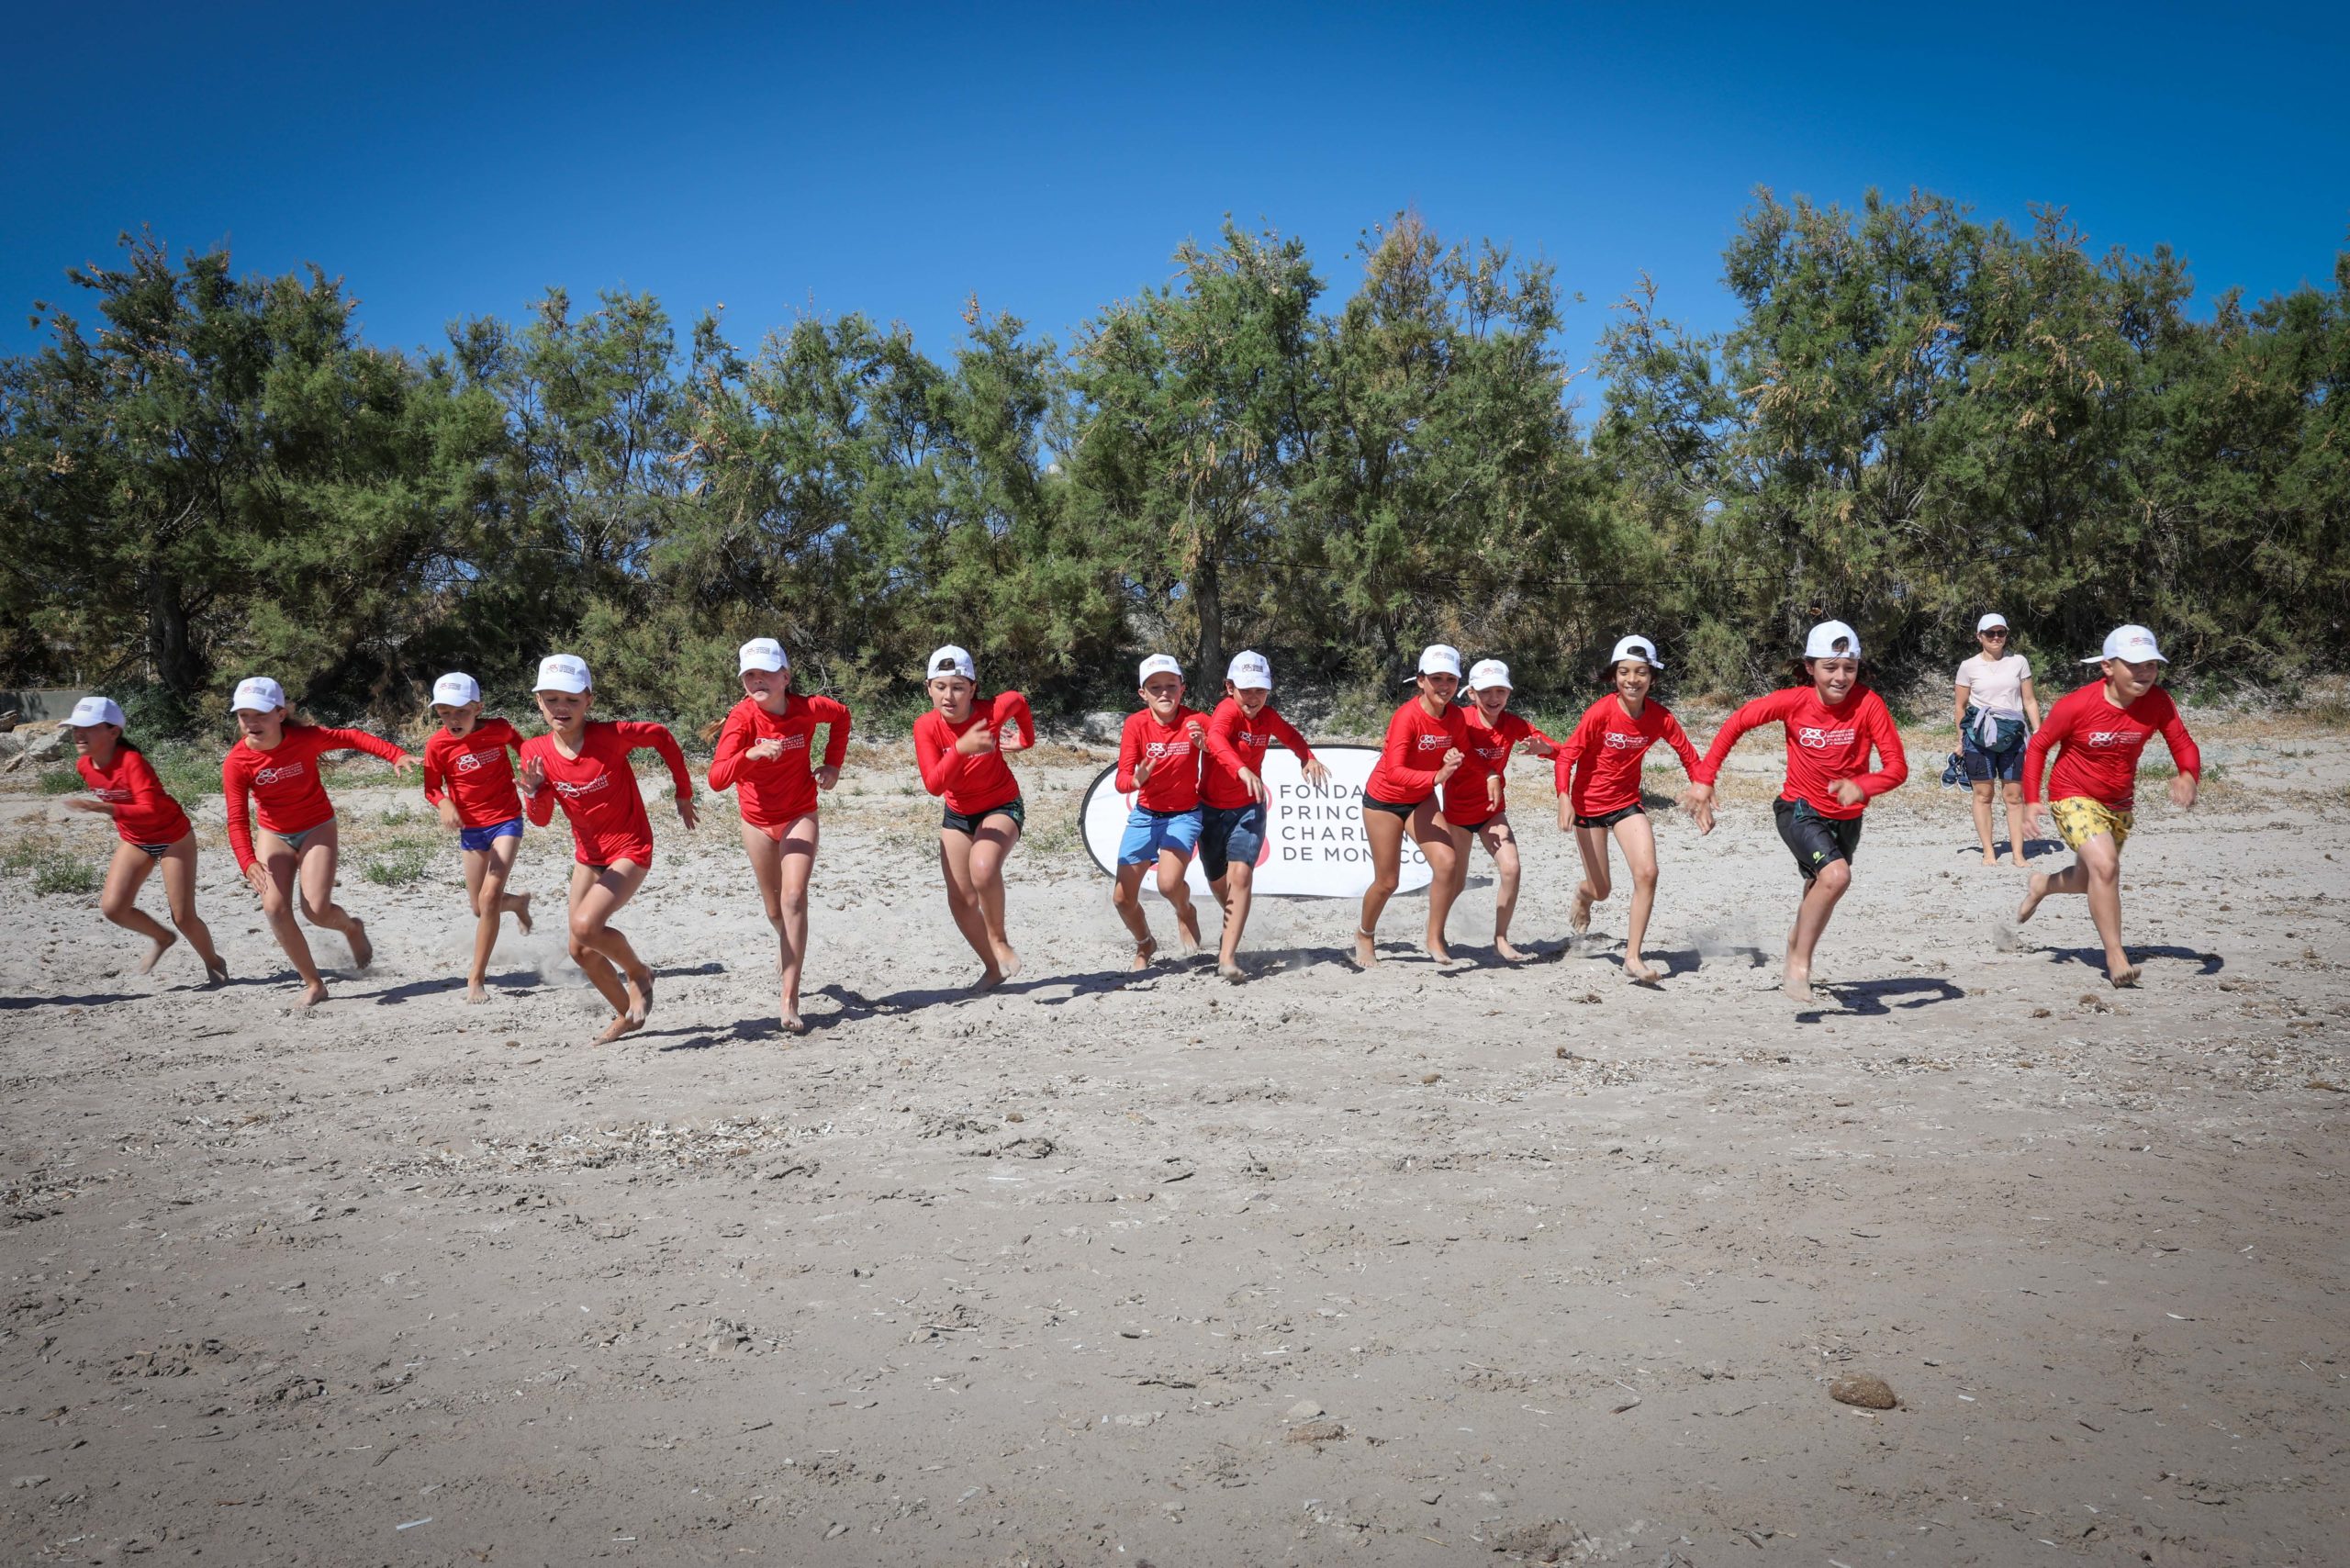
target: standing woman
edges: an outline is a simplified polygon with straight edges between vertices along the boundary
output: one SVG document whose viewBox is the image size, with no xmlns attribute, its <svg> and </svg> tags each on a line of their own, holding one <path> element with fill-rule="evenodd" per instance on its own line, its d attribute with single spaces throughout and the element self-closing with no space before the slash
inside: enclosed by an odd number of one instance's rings
<svg viewBox="0 0 2350 1568">
<path fill-rule="evenodd" d="M 940 860 L 951 916 L 984 967 L 974 989 L 990 990 L 1018 971 L 1020 960 L 1005 932 L 1002 866 L 1022 835 L 1025 802 L 1002 754 L 1029 748 L 1035 744 L 1034 716 L 1023 693 L 1006 690 L 982 700 L 976 696 L 975 665 L 967 650 L 952 644 L 937 648 L 926 662 L 926 688 L 934 710 L 919 717 L 912 730 L 919 769 L 926 791 L 945 801 L 940 833 Z"/>
<path fill-rule="evenodd" d="M 1373 879 L 1363 895 L 1355 941 L 1357 963 L 1365 969 L 1377 963 L 1375 937 L 1379 917 L 1400 884 L 1403 838 L 1406 826 L 1431 867 L 1432 886 L 1449 885 L 1456 857 L 1451 831 L 1441 812 L 1438 793 L 1463 764 L 1470 740 L 1461 712 L 1452 705 L 1461 679 L 1458 650 L 1438 644 L 1423 649 L 1416 678 L 1418 693 L 1397 709 L 1388 723 L 1380 760 L 1366 782 L 1361 800 L 1362 822 L 1373 860 Z M 1449 963 L 1433 898 L 1425 939 L 1427 951 L 1440 963 Z"/>
<path fill-rule="evenodd" d="M 1995 787 L 2003 797 L 2012 864 L 2025 867 L 2028 837 L 2021 781 L 2028 739 L 2042 722 L 2028 657 L 2009 651 L 2013 641 L 2004 615 L 1993 611 L 1980 618 L 1976 633 L 1980 652 L 1957 666 L 1953 720 L 1959 734 L 1962 765 L 1972 788 L 1974 814 L 1985 866 L 1998 865 L 1993 833 L 1992 801 Z"/>
<path fill-rule="evenodd" d="M 1655 677 L 1662 672 L 1651 642 L 1635 634 L 1618 640 L 1604 678 L 1615 689 L 1591 704 L 1556 758 L 1561 827 L 1573 831 L 1584 870 L 1571 913 L 1570 928 L 1578 937 L 1588 929 L 1593 905 L 1610 896 L 1610 834 L 1623 852 L 1634 883 L 1622 967 L 1634 983 L 1652 984 L 1661 977 L 1645 964 L 1641 950 L 1659 880 L 1655 842 L 1642 800 L 1643 758 L 1655 742 L 1664 740 L 1694 780 L 1700 757 L 1670 711 L 1651 697 Z M 1711 832 L 1709 812 L 1697 817 L 1701 834 Z"/>
<path fill-rule="evenodd" d="M 85 696 L 61 727 L 73 729 L 77 750 L 76 768 L 92 793 L 64 801 L 69 809 L 112 817 L 119 841 L 109 865 L 100 904 L 106 919 L 149 938 L 153 946 L 139 965 L 139 973 L 147 975 L 178 937 L 136 906 L 137 894 L 152 868 L 162 866 L 168 908 L 173 925 L 187 937 L 206 969 L 208 984 L 224 983 L 229 973 L 195 907 L 196 844 L 184 809 L 163 789 L 152 767 L 123 734 L 124 714 L 113 699 Z"/>
<path fill-rule="evenodd" d="M 712 791 L 736 789 L 743 842 L 779 946 L 780 1026 L 791 1036 L 808 1032 L 798 1005 L 808 940 L 807 892 L 819 840 L 818 791 L 835 788 L 853 720 L 847 707 L 829 697 L 796 693 L 787 654 L 775 639 L 757 638 L 740 646 L 737 667 L 744 695 L 718 727 L 716 749 L 707 779 Z M 822 767 L 811 769 L 814 731 L 821 723 L 828 732 Z"/>
<path fill-rule="evenodd" d="M 1526 956 L 1509 943 L 1507 935 L 1519 889 L 1521 857 L 1506 814 L 1505 770 L 1521 742 L 1537 756 L 1556 756 L 1557 744 L 1508 707 L 1512 681 L 1505 663 L 1492 659 L 1478 662 L 1469 671 L 1472 702 L 1460 710 L 1467 740 L 1462 765 L 1441 788 L 1440 803 L 1454 851 L 1451 878 L 1431 886 L 1430 927 L 1441 936 L 1451 907 L 1465 886 L 1472 847 L 1482 841 L 1495 867 L 1494 948 L 1503 960 L 1518 963 Z"/>
<path fill-rule="evenodd" d="M 302 913 L 313 924 L 340 932 L 349 943 L 354 964 L 363 971 L 372 963 L 373 950 L 363 924 L 332 900 L 339 857 L 339 824 L 319 771 L 321 757 L 338 750 L 360 750 L 391 762 L 397 775 L 416 767 L 415 759 L 397 745 L 362 731 L 316 726 L 292 721 L 280 683 L 266 677 L 241 680 L 231 701 L 242 734 L 223 760 L 222 774 L 229 838 L 241 869 L 262 900 L 265 916 L 306 988 L 296 1007 L 304 1010 L 326 999 L 327 991 L 306 938 L 295 920 L 296 885 Z M 248 801 L 259 821 L 257 834 L 248 822 Z"/>
<path fill-rule="evenodd" d="M 542 660 L 533 690 L 549 732 L 522 743 L 519 780 L 530 822 L 546 826 L 559 802 L 574 832 L 576 861 L 569 884 L 569 953 L 616 1015 L 598 1042 L 606 1044 L 644 1025 L 652 1004 L 655 976 L 610 920 L 643 884 L 654 858 L 650 820 L 630 759 L 633 750 L 654 748 L 671 770 L 677 816 L 689 832 L 697 823 L 692 780 L 676 736 L 657 722 L 589 721 L 593 678 L 583 658 L 557 654 Z"/>
</svg>

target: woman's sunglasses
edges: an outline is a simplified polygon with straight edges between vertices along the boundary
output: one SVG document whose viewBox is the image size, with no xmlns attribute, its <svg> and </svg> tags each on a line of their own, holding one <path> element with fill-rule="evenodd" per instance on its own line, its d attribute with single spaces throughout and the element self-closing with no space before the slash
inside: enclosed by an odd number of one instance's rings
<svg viewBox="0 0 2350 1568">
<path fill-rule="evenodd" d="M 2005 640 L 2009 634 L 2005 629 L 1994 629 L 1979 633 L 1978 636 L 1985 640 Z"/>
</svg>

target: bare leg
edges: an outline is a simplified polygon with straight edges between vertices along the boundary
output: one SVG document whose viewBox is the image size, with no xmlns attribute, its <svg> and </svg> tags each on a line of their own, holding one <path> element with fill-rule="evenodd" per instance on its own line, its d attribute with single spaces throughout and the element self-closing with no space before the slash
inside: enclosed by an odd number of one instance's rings
<svg viewBox="0 0 2350 1568">
<path fill-rule="evenodd" d="M 1428 892 L 1428 912 L 1425 942 L 1428 952 L 1440 962 L 1450 961 L 1445 934 L 1452 908 L 1465 886 L 1472 833 L 1438 816 L 1449 858 L 1448 868 L 1433 875 Z M 1412 822 L 1416 839 L 1422 831 L 1417 812 Z M 1432 871 L 1438 862 L 1431 856 Z"/>
<path fill-rule="evenodd" d="M 137 894 L 155 864 L 144 851 L 127 842 L 118 842 L 109 863 L 103 888 L 100 908 L 105 919 L 147 938 L 151 946 L 138 966 L 139 974 L 150 974 L 165 951 L 177 941 L 177 935 L 137 907 Z"/>
<path fill-rule="evenodd" d="M 327 991 L 310 947 L 295 917 L 295 885 L 301 865 L 294 847 L 270 831 L 257 829 L 254 839 L 258 860 L 264 869 L 267 884 L 262 899 L 265 918 L 305 986 L 296 1008 L 305 1010 L 326 999 Z"/>
<path fill-rule="evenodd" d="M 494 839 L 487 851 L 463 851 L 470 904 L 476 913 L 476 930 L 466 1001 L 476 1003 L 487 1000 L 486 975 L 503 914 L 520 903 L 527 903 L 504 892 L 520 844 L 519 836 Z"/>
<path fill-rule="evenodd" d="M 215 947 L 209 929 L 196 913 L 196 900 L 197 849 L 193 833 L 170 846 L 162 859 L 162 879 L 172 922 L 187 939 L 203 963 L 209 981 L 218 984 L 227 980 L 227 966 Z"/>
<path fill-rule="evenodd" d="M 989 943 L 997 969 L 1005 979 L 1016 975 L 1022 967 L 1019 956 L 1007 936 L 1003 867 L 1024 834 L 1020 824 L 1008 815 L 993 813 L 982 821 L 971 845 L 970 871 Z"/>
<path fill-rule="evenodd" d="M 331 818 L 308 834 L 300 854 L 299 885 L 302 912 L 312 925 L 340 932 L 350 945 L 355 968 L 364 972 L 372 963 L 373 949 L 363 924 L 333 900 L 339 856 L 339 823 Z"/>
<path fill-rule="evenodd" d="M 1135 973 L 1149 969 L 1154 960 L 1157 945 L 1139 901 L 1139 890 L 1146 866 L 1140 862 L 1120 865 L 1113 885 L 1113 905 L 1134 939 L 1135 953 L 1131 968 Z"/>
<path fill-rule="evenodd" d="M 1452 962 L 1435 905 L 1435 890 L 1440 887 L 1450 887 L 1455 896 L 1465 882 L 1465 856 L 1455 848 L 1455 829 L 1442 814 L 1434 796 L 1416 809 L 1409 824 L 1415 840 L 1430 865 L 1432 874 L 1430 916 L 1426 935 L 1426 948 L 1439 964 Z"/>
<path fill-rule="evenodd" d="M 2133 986 L 2141 976 L 2139 969 L 2129 962 L 2121 939 L 2119 873 L 2120 850 L 2109 834 L 2098 834 L 2077 846 L 2076 862 L 2059 874 L 2033 874 L 2027 895 L 2018 911 L 2019 924 L 2029 919 L 2042 898 L 2053 894 L 2085 894 L 2104 950 L 2109 981 L 2116 987 Z"/>
<path fill-rule="evenodd" d="M 1577 938 L 1588 931 L 1594 904 L 1606 900 L 1612 891 L 1608 831 L 1595 827 L 1574 827 L 1574 834 L 1583 868 L 1583 878 L 1577 890 L 1570 919 L 1570 930 Z"/>
<path fill-rule="evenodd" d="M 811 811 L 785 827 L 783 837 L 774 842 L 778 849 L 778 917 L 779 921 L 781 1006 L 780 1025 L 789 1034 L 804 1034 L 808 1028 L 799 1011 L 802 975 L 809 946 L 808 890 L 820 838 L 819 815 Z"/>
<path fill-rule="evenodd" d="M 1645 933 L 1652 910 L 1659 876 L 1652 826 L 1645 813 L 1636 813 L 1618 822 L 1613 830 L 1617 843 L 1622 847 L 1634 887 L 1628 924 L 1624 966 L 1627 978 L 1638 983 L 1651 983 L 1660 977 L 1644 962 L 1643 950 Z"/>
<path fill-rule="evenodd" d="M 1199 915 L 1188 885 L 1188 857 L 1177 851 L 1163 847 L 1159 852 L 1157 872 L 1158 888 L 1173 910 L 1180 941 L 1185 957 L 1196 954 L 1203 945 Z"/>
<path fill-rule="evenodd" d="M 1357 963 L 1367 969 L 1377 962 L 1374 939 L 1378 922 L 1385 906 L 1400 884 L 1402 843 L 1406 823 L 1394 813 L 1365 807 L 1361 811 L 1362 823 L 1372 857 L 1373 877 L 1362 898 L 1354 944 Z"/>
<path fill-rule="evenodd" d="M 1495 930 L 1494 946 L 1498 956 L 1510 962 L 1522 961 L 1526 955 L 1509 943 L 1507 935 L 1519 892 L 1521 874 L 1520 857 L 1514 832 L 1504 812 L 1489 820 L 1477 834 L 1494 861 L 1496 876 Z M 1460 849 L 1460 868 L 1456 873 L 1456 881 L 1464 880 L 1469 850 L 1465 845 Z"/>
<path fill-rule="evenodd" d="M 1224 879 L 1211 885 L 1224 909 L 1224 924 L 1220 938 L 1218 963 L 1219 975 L 1228 981 L 1238 981 L 1244 975 L 1237 963 L 1237 953 L 1251 907 L 1253 896 L 1253 865 L 1237 860 L 1230 863 Z"/>
<path fill-rule="evenodd" d="M 649 868 L 624 858 L 601 870 L 575 863 L 570 889 L 569 952 L 601 996 L 617 1015 L 598 1040 L 606 1044 L 644 1025 L 653 1000 L 653 977 L 622 934 L 608 923 L 643 884 Z"/>
<path fill-rule="evenodd" d="M 2006 820 L 2009 842 L 2011 863 L 2019 868 L 2026 866 L 2027 835 L 2021 797 L 2021 786 L 2018 780 L 2002 781 Z"/>
<path fill-rule="evenodd" d="M 1807 886 L 1788 938 L 1783 974 L 1783 989 L 1796 1001 L 1811 1001 L 1810 978 L 1816 945 L 1826 928 L 1836 905 L 1850 887 L 1851 874 L 1849 861 L 1840 859 L 1828 862 Z"/>
<path fill-rule="evenodd" d="M 1972 782 L 1972 811 L 1978 835 L 1984 865 L 1998 865 L 1993 833 L 1993 800 L 1996 785 L 1994 781 L 1986 779 Z M 2010 810 L 2009 818 L 2011 831 L 2015 813 Z"/>
</svg>

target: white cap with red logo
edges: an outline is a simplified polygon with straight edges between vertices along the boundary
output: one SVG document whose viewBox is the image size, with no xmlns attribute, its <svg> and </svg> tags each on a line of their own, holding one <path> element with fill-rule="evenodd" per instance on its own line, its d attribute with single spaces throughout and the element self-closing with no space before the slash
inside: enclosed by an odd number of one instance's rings
<svg viewBox="0 0 2350 1568">
<path fill-rule="evenodd" d="M 2085 664 L 2097 664 L 2116 659 L 2130 663 L 2169 662 L 2160 651 L 2154 633 L 2146 627 L 2135 624 L 2123 624 L 2113 631 L 2105 638 L 2101 655 L 2080 661 Z"/>
<path fill-rule="evenodd" d="M 1236 689 L 1271 689 L 1272 677 L 1269 659 L 1255 651 L 1245 651 L 1233 657 L 1228 666 L 1226 678 Z"/>
<path fill-rule="evenodd" d="M 1155 675 L 1164 674 L 1172 675 L 1181 680 L 1182 673 L 1179 661 L 1169 655 L 1158 654 L 1146 657 L 1139 666 L 1138 683 L 1146 683 Z"/>
<path fill-rule="evenodd" d="M 240 682 L 235 690 L 231 704 L 232 711 L 247 711 L 267 712 L 285 706 L 285 693 L 279 682 L 268 678 L 250 678 Z"/>
<path fill-rule="evenodd" d="M 1460 655 L 1456 648 L 1444 644 L 1431 644 L 1423 649 L 1414 679 L 1421 676 L 1436 674 L 1449 674 L 1458 678 L 1461 674 Z"/>
<path fill-rule="evenodd" d="M 460 672 L 451 672 L 435 680 L 431 700 L 435 706 L 462 707 L 480 700 L 481 692 L 477 680 L 469 675 Z"/>
<path fill-rule="evenodd" d="M 62 722 L 61 728 L 77 728 L 110 724 L 119 728 L 124 726 L 126 722 L 121 709 L 112 699 L 100 696 L 87 696 L 79 700 L 67 718 Z"/>
<path fill-rule="evenodd" d="M 592 689 L 592 680 L 588 666 L 583 658 L 570 655 L 552 655 L 542 659 L 533 690 L 583 693 Z"/>
</svg>

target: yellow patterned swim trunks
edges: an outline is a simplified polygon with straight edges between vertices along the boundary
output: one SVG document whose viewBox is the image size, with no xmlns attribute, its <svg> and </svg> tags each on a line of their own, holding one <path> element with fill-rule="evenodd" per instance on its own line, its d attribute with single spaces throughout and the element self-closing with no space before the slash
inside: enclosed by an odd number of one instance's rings
<svg viewBox="0 0 2350 1568">
<path fill-rule="evenodd" d="M 2087 797 L 2069 797 L 2052 801 L 2050 808 L 2064 843 L 2076 852 L 2087 840 L 2100 834 L 2110 834 L 2117 851 L 2125 844 L 2133 825 L 2134 812 L 2115 811 L 2103 802 Z"/>
</svg>

